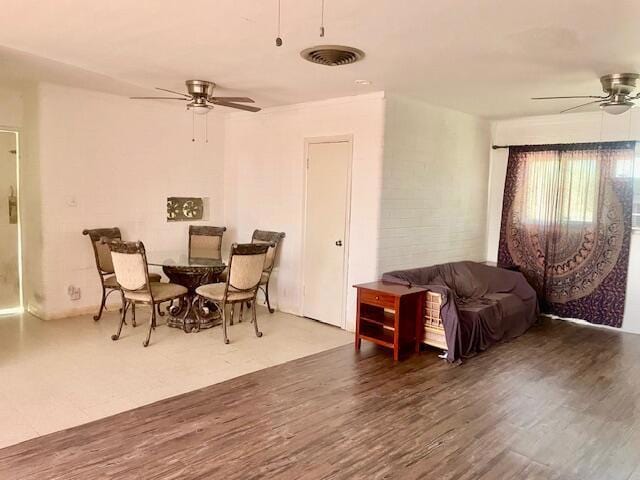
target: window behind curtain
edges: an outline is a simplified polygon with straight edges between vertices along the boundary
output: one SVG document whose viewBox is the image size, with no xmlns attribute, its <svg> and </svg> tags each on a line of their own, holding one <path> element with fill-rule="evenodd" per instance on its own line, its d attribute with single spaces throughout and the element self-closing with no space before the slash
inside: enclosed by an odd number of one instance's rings
<svg viewBox="0 0 640 480">
<path fill-rule="evenodd" d="M 530 153 L 525 174 L 525 209 L 523 223 L 528 224 L 540 224 L 551 220 L 572 223 L 592 223 L 595 219 L 599 193 L 597 151 L 590 152 L 562 152 L 551 150 Z"/>
</svg>

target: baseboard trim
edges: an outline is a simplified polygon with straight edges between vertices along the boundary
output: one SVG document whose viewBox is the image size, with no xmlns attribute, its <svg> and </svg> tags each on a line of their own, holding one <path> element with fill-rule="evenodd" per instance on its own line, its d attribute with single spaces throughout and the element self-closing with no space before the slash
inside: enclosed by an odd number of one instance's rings
<svg viewBox="0 0 640 480">
<path fill-rule="evenodd" d="M 39 308 L 32 305 L 29 305 L 26 310 L 30 314 L 42 320 L 47 321 L 80 316 L 87 315 L 95 315 L 98 311 L 99 305 L 82 306 L 64 310 L 52 312 L 46 312 Z M 110 310 L 105 310 L 105 313 L 116 311 L 118 307 L 114 304 Z"/>
</svg>

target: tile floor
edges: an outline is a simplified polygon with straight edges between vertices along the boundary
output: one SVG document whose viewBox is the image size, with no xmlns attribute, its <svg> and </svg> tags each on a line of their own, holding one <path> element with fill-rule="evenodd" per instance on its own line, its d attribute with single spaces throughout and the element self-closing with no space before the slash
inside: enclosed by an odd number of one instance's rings
<svg viewBox="0 0 640 480">
<path fill-rule="evenodd" d="M 98 322 L 94 322 L 90 315 L 46 322 L 29 315 L 0 316 L 0 447 L 88 422 L 274 365 L 352 342 L 352 334 L 314 321 L 278 312 L 270 315 L 260 307 L 258 321 L 264 336 L 256 339 L 251 323 L 245 322 L 230 327 L 231 344 L 224 346 L 220 327 L 189 334 L 161 325 L 153 333 L 150 347 L 142 348 L 142 342 L 147 330 L 146 311 L 139 309 L 139 327 L 125 326 L 120 340 L 114 342 L 109 338 L 115 331 L 118 320 L 116 313 L 108 313 Z"/>
</svg>

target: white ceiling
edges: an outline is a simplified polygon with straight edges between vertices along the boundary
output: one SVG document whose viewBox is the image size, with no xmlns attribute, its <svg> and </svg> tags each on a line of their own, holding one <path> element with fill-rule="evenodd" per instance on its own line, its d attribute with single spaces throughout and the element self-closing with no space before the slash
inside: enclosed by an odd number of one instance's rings
<svg viewBox="0 0 640 480">
<path fill-rule="evenodd" d="M 244 94 L 254 97 L 263 107 L 384 90 L 415 96 L 432 103 L 492 118 L 551 113 L 578 104 L 574 101 L 533 103 L 531 96 L 600 94 L 599 75 L 607 73 L 640 70 L 640 0 L 619 0 L 613 5 L 605 1 L 574 0 L 325 0 L 325 39 L 318 38 L 321 0 L 282 0 L 282 47 L 275 47 L 277 0 L 191 0 L 187 2 L 160 0 L 3 0 L 0 10 L 0 45 L 84 69 L 130 84 L 183 90 L 183 80 L 196 78 L 216 81 L 226 94 Z M 352 45 L 367 52 L 363 62 L 350 66 L 330 68 L 303 62 L 298 51 L 319 43 Z M 0 62 L 4 63 L 0 78 L 14 81 L 23 75 L 46 77 L 47 67 L 17 69 L 10 74 L 16 52 L 0 48 Z M 80 75 L 70 82 L 86 88 L 103 88 Z M 364 87 L 353 84 L 355 79 L 370 79 L 374 84 Z"/>
</svg>

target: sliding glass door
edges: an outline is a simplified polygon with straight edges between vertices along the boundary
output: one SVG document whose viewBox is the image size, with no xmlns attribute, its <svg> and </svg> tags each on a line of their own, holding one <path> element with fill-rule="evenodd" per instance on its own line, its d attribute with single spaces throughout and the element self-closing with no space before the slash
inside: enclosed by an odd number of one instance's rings
<svg viewBox="0 0 640 480">
<path fill-rule="evenodd" d="M 20 238 L 18 204 L 19 161 L 18 156 L 18 132 L 0 130 L 0 314 L 21 310 Z"/>
</svg>

